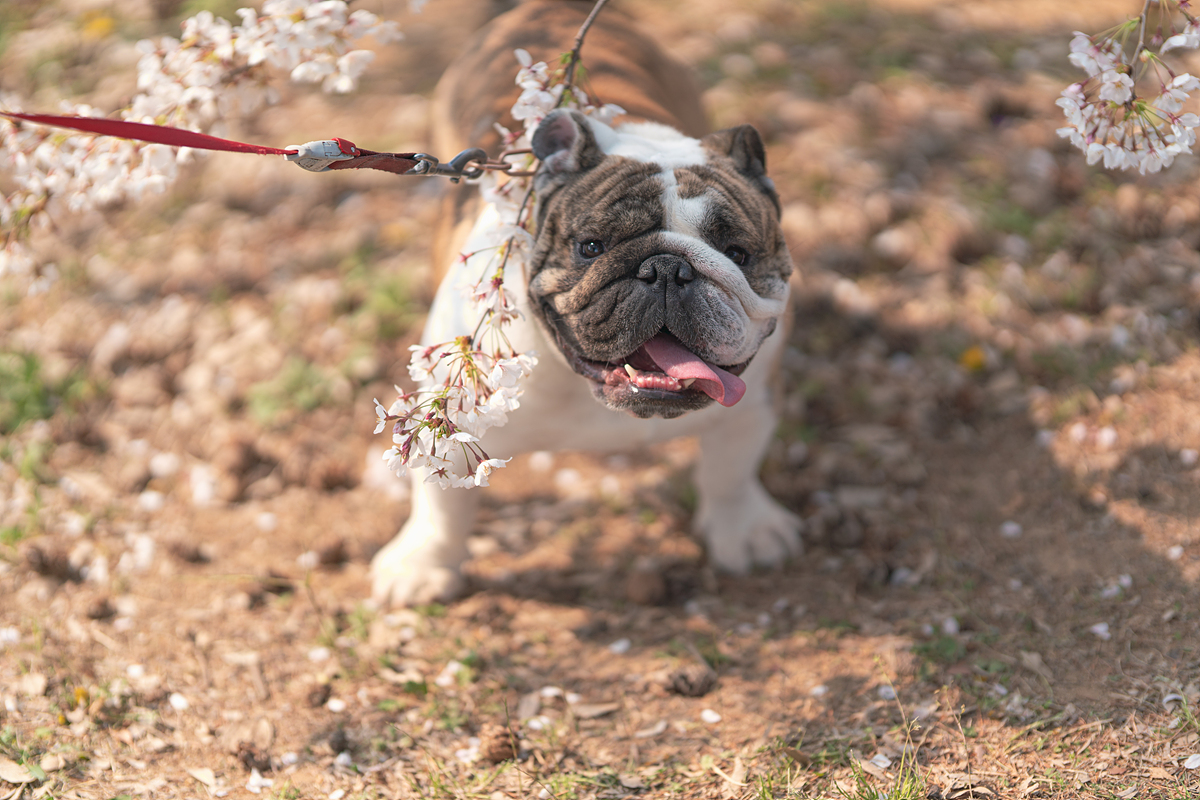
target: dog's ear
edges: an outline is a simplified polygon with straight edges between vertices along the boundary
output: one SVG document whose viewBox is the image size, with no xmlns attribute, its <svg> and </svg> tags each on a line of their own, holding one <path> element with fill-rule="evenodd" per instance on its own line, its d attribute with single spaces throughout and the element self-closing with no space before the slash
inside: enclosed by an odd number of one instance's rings
<svg viewBox="0 0 1200 800">
<path fill-rule="evenodd" d="M 772 201 L 779 211 L 780 205 L 773 181 L 766 174 L 766 159 L 765 150 L 760 134 L 752 125 L 746 124 L 712 133 L 702 138 L 702 144 L 711 151 L 726 156 L 731 159 L 738 171 L 752 183 L 760 188 Z"/>
<path fill-rule="evenodd" d="M 584 115 L 575 110 L 557 109 L 546 116 L 535 131 L 532 138 L 532 151 L 542 164 L 541 172 L 552 175 L 581 172 L 594 168 L 603 160 L 604 156 Z"/>
</svg>

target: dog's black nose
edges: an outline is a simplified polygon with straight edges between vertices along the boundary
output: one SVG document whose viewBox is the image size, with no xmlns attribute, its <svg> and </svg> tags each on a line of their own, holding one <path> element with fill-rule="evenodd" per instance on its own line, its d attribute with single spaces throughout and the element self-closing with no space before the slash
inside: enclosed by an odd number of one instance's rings
<svg viewBox="0 0 1200 800">
<path fill-rule="evenodd" d="M 638 270 L 637 277 L 648 284 L 660 283 L 664 286 L 673 281 L 675 285 L 681 287 L 695 279 L 695 273 L 693 267 L 687 260 L 679 256 L 670 254 L 657 254 L 643 261 Z"/>
</svg>

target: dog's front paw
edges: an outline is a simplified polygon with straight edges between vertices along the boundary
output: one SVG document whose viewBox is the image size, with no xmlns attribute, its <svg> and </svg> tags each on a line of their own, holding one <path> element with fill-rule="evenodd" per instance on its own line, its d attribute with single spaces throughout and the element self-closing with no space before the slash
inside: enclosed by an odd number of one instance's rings
<svg viewBox="0 0 1200 800">
<path fill-rule="evenodd" d="M 776 502 L 756 481 L 738 497 L 706 502 L 702 498 L 696 525 L 697 531 L 705 540 L 711 565 L 719 571 L 734 574 L 744 574 L 754 567 L 773 567 L 801 554 L 803 549 L 800 533 L 803 527 L 801 519 Z"/>
<path fill-rule="evenodd" d="M 445 558 L 436 547 L 422 546 L 406 527 L 397 537 L 376 554 L 371 563 L 372 597 L 379 608 L 393 608 L 426 604 L 435 602 L 444 603 L 455 599 L 462 595 L 466 584 L 460 570 L 461 558 Z"/>
</svg>

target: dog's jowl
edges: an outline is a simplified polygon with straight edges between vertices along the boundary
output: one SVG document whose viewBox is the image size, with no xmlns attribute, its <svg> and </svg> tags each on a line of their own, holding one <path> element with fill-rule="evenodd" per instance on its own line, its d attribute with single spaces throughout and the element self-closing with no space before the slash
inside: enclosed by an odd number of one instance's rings
<svg viewBox="0 0 1200 800">
<path fill-rule="evenodd" d="M 781 562 L 800 551 L 797 519 L 767 495 L 756 475 L 776 422 L 769 385 L 781 347 L 791 261 L 779 227 L 779 202 L 768 177 L 761 139 L 750 125 L 705 134 L 698 89 L 690 75 L 617 11 L 605 8 L 583 47 L 589 91 L 626 111 L 611 127 L 571 109 L 554 111 L 539 124 L 532 145 L 541 166 L 536 177 L 536 242 L 523 276 L 505 275 L 524 315 L 507 334 L 516 349 L 540 357 L 507 424 L 487 431 L 482 444 L 490 455 L 503 458 L 535 450 L 612 451 L 684 436 L 698 436 L 702 451 L 694 473 L 699 502 L 695 523 L 715 568 L 736 573 Z M 477 144 L 497 153 L 494 122 L 517 127 L 504 113 L 517 97 L 511 79 L 516 47 L 550 63 L 569 46 L 592 3 L 533 1 L 495 20 L 450 68 L 438 88 L 434 105 L 437 143 L 448 152 Z M 384 605 L 400 605 L 450 599 L 462 590 L 461 566 L 474 520 L 477 492 L 439 489 L 415 473 L 413 512 L 397 537 L 377 554 L 371 566 L 375 598 Z M 474 214 L 443 239 L 441 258 L 451 265 L 431 310 L 423 341 L 444 342 L 472 331 L 475 321 L 460 291 L 463 265 L 456 253 L 472 251 L 472 240 L 494 216 L 485 205 L 458 200 L 456 207 Z"/>
</svg>

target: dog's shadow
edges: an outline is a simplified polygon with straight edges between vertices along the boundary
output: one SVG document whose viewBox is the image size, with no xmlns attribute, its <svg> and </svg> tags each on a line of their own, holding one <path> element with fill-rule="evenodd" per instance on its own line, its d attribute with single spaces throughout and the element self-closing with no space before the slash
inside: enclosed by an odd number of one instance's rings
<svg viewBox="0 0 1200 800">
<path fill-rule="evenodd" d="M 468 566 L 473 610 L 527 603 L 583 611 L 571 632 L 582 645 L 606 646 L 625 637 L 647 654 L 704 636 L 739 651 L 735 672 L 740 679 L 768 681 L 779 665 L 745 642 L 776 641 L 793 653 L 790 700 L 766 715 L 795 726 L 793 706 L 808 697 L 806 684 L 823 681 L 831 695 L 811 725 L 837 718 L 831 703 L 849 702 L 832 681 L 850 681 L 854 697 L 889 679 L 909 702 L 927 702 L 943 685 L 955 686 L 965 707 L 1019 724 L 1030 719 L 1029 698 L 1038 698 L 1040 714 L 1113 713 L 1110 685 L 1123 667 L 1116 648 L 1128 648 L 1135 659 L 1172 650 L 1194 623 L 1178 610 L 1195 605 L 1198 590 L 1159 540 L 1168 534 L 1186 539 L 1196 512 L 1195 474 L 1180 464 L 1177 449 L 1155 441 L 1081 473 L 1062 443 L 1071 435 L 1068 425 L 1053 443 L 1038 423 L 1039 409 L 1023 400 L 1046 373 L 958 366 L 958 378 L 937 385 L 908 373 L 946 341 L 966 339 L 962 330 L 896 328 L 844 312 L 826 296 L 800 296 L 790 352 L 784 363 L 784 416 L 762 472 L 766 486 L 805 521 L 806 553 L 790 563 L 744 576 L 717 576 L 706 566 L 702 546 L 689 532 L 696 499 L 688 477 L 695 450 L 684 443 L 614 458 L 568 455 L 517 460 L 496 495 L 486 495 Z M 846 659 L 834 672 L 820 654 L 831 648 L 890 652 L 894 668 L 880 668 L 877 658 Z M 565 666 L 547 682 L 582 686 L 588 678 Z M 1107 420 L 1101 405 L 1082 421 L 1092 439 Z M 1183 661 L 1159 668 L 1163 680 L 1182 680 Z M 500 634 L 511 614 L 496 612 L 493 627 Z M 1022 701 L 1004 706 L 999 693 Z"/>
</svg>

